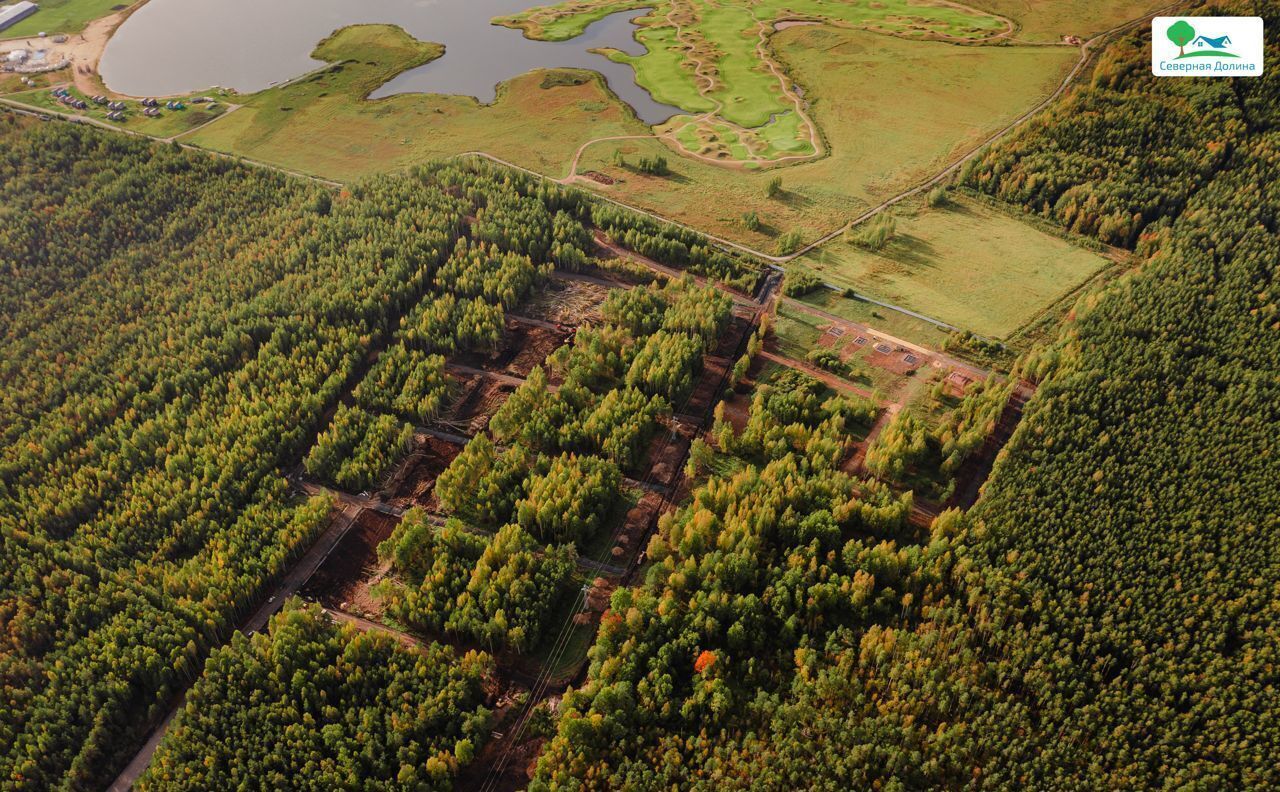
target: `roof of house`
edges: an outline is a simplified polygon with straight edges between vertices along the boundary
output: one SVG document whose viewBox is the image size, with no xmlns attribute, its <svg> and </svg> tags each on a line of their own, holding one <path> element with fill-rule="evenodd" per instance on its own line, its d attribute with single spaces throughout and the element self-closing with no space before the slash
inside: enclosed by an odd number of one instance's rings
<svg viewBox="0 0 1280 792">
<path fill-rule="evenodd" d="M 38 9 L 38 5 L 28 0 L 22 0 L 14 5 L 0 6 L 0 29 L 23 18 Z"/>
</svg>

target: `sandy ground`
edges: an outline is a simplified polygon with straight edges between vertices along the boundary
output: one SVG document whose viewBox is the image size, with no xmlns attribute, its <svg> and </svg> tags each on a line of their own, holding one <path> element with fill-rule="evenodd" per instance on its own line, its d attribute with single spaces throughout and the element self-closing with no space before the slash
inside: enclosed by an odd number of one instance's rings
<svg viewBox="0 0 1280 792">
<path fill-rule="evenodd" d="M 54 35 L 44 38 L 34 37 L 16 38 L 0 40 L 0 53 L 16 49 L 47 50 L 47 60 L 54 62 L 67 58 L 71 65 L 61 73 L 71 75 L 77 89 L 86 94 L 110 94 L 97 75 L 98 63 L 109 39 L 116 29 L 141 3 L 137 3 L 129 8 L 91 22 L 82 33 L 69 35 L 64 43 L 53 43 Z"/>
</svg>

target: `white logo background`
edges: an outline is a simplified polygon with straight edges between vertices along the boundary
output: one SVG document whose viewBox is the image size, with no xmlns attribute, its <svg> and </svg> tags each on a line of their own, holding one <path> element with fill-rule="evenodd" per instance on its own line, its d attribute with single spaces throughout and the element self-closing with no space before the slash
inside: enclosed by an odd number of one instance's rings
<svg viewBox="0 0 1280 792">
<path fill-rule="evenodd" d="M 1152 73 L 1157 76 L 1217 77 L 1260 76 L 1263 72 L 1263 21 L 1261 17 L 1205 17 L 1155 17 L 1152 21 Z M 1195 35 L 1181 47 L 1184 57 L 1179 57 L 1181 48 L 1168 35 L 1170 28 L 1181 21 L 1190 25 Z M 1239 57 L 1230 57 L 1227 52 Z"/>
</svg>

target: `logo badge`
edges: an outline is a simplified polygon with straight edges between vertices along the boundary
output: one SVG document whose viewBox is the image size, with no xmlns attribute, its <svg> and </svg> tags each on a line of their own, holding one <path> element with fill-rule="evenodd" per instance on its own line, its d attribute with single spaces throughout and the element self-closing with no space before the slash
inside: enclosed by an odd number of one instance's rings
<svg viewBox="0 0 1280 792">
<path fill-rule="evenodd" d="M 1261 17 L 1206 17 L 1155 17 L 1152 21 L 1152 73 L 1157 76 L 1219 77 L 1260 76 L 1263 72 L 1263 21 Z"/>
</svg>

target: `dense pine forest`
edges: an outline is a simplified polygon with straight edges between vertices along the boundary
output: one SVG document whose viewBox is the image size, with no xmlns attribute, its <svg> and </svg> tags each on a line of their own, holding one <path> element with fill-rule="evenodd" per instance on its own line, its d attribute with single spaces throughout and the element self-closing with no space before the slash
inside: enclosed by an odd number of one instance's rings
<svg viewBox="0 0 1280 792">
<path fill-rule="evenodd" d="M 582 583 L 578 554 L 599 535 L 650 442 L 685 402 L 732 313 L 729 297 L 688 280 L 610 291 L 598 315 L 532 372 L 441 474 L 433 490 L 445 519 L 410 509 L 377 552 L 394 576 L 376 590 L 396 624 L 435 639 L 414 647 L 331 623 L 318 609 L 291 603 L 261 635 L 235 632 L 287 566 L 329 523 L 336 505 L 289 486 L 294 474 L 354 492 L 381 482 L 413 437 L 450 399 L 449 356 L 494 348 L 507 316 L 558 270 L 588 269 L 596 230 L 637 253 L 747 288 L 756 274 L 697 236 L 501 169 L 452 162 L 337 190 L 204 155 L 62 124 L 31 124 L 0 115 L 0 593 L 0 789 L 101 789 L 188 684 L 187 702 L 140 784 L 143 788 L 452 788 L 491 736 L 495 655 L 528 656 L 546 636 L 558 604 Z M 1154 79 L 1142 30 L 1110 44 L 1063 100 L 967 165 L 959 184 L 1137 255 L 1138 267 L 1079 300 L 1056 339 L 1021 358 L 1008 381 L 977 388 L 935 429 L 895 419 L 867 452 L 865 479 L 846 464 L 878 408 L 792 371 L 755 384 L 744 416 L 718 407 L 711 430 L 693 443 L 678 504 L 659 519 L 635 583 L 612 592 L 581 679 L 564 695 L 532 771 L 531 789 L 1267 789 L 1280 787 L 1280 275 L 1280 78 Z M 980 446 L 994 417 L 1020 379 L 1037 389 L 971 511 L 945 510 L 928 528 L 912 522 L 906 471 L 930 465 L 948 476 Z M 1280 18 L 1280 3 L 1205 3 L 1197 13 Z M 1270 29 L 1267 60 L 1280 58 L 1280 30 Z M 732 374 L 742 380 L 764 331 Z"/>
<path fill-rule="evenodd" d="M 1275 74 L 1248 80 L 1160 80 L 1150 76 L 1148 40 L 1138 33 L 1106 49 L 1089 83 L 967 168 L 961 182 L 1112 244 L 1132 246 L 1144 257 L 1140 269 L 1080 303 L 1058 341 L 1021 364 L 1040 389 L 972 513 L 943 513 L 927 537 L 913 537 L 881 519 L 860 527 L 841 522 L 803 466 L 788 476 L 768 519 L 742 520 L 759 501 L 741 488 L 780 463 L 761 460 L 727 481 L 714 479 L 654 542 L 655 565 L 642 589 L 615 594 L 612 626 L 601 631 L 586 684 L 568 699 L 557 735 L 542 755 L 534 788 L 715 788 L 1265 789 L 1277 787 L 1280 578 L 1280 395 L 1279 236 L 1280 92 Z M 1268 3 L 1207 6 L 1202 13 L 1275 15 L 1280 8 Z M 1280 54 L 1276 31 L 1270 30 L 1267 56 Z"/>
<path fill-rule="evenodd" d="M 360 633 L 353 628 L 335 626 L 314 606 L 276 614 L 267 632 L 247 637 L 237 632 L 228 645 L 214 652 L 187 697 L 177 726 L 170 732 L 137 786 L 138 790 L 284 789 L 452 789 L 457 770 L 471 761 L 491 722 L 484 686 L 493 664 L 487 655 L 472 653 L 459 657 L 449 648 L 433 644 L 425 650 L 406 648 L 387 635 Z"/>
<path fill-rule="evenodd" d="M 1280 82 L 1274 72 L 1258 79 L 1161 80 L 1146 70 L 1147 42 L 1137 35 L 1111 48 L 1096 69 L 1092 85 L 970 169 L 966 183 L 1089 230 L 1105 241 L 1135 244 L 1148 259 L 1141 272 L 1086 303 L 1062 339 L 1031 365 L 1046 385 L 972 517 L 986 536 L 981 549 L 1000 571 L 1000 588 L 987 587 L 994 601 L 973 611 L 993 620 L 989 645 L 1022 729 L 993 719 L 974 728 L 975 737 L 989 747 L 988 770 L 996 781 L 1034 786 L 1273 788 L 1280 783 L 1275 757 L 1280 719 L 1280 617 L 1275 594 L 1280 578 L 1280 351 Z M 1207 5 L 1202 14 L 1278 16 L 1280 5 L 1269 2 Z M 1269 26 L 1266 58 L 1280 58 L 1280 31 Z M 1060 141 L 1075 143 L 1064 162 Z"/>
<path fill-rule="evenodd" d="M 593 219 L 709 275 L 750 279 L 736 261 L 699 243 L 696 236 L 588 204 L 580 195 L 480 166 L 441 165 L 339 191 L 212 157 L 62 124 L 33 125 L 5 115 L 0 122 L 0 541 L 0 678 L 4 686 L 0 720 L 0 776 L 6 789 L 101 788 L 215 648 L 265 596 L 266 586 L 328 522 L 331 503 L 292 495 L 285 476 L 297 468 L 354 489 L 379 479 L 407 440 L 408 426 L 434 414 L 445 395 L 440 354 L 492 345 L 507 310 L 522 300 L 557 260 L 576 267 L 587 259 Z M 548 461 L 545 483 L 521 502 L 531 529 L 549 537 L 582 529 L 537 516 L 559 496 L 554 481 L 579 474 L 575 457 Z M 534 571 L 520 559 L 542 560 L 526 533 L 499 536 L 481 555 L 505 587 Z M 632 402 L 599 403 L 593 429 L 621 460 L 632 446 Z M 503 604 L 480 596 L 477 620 Z"/>
</svg>

